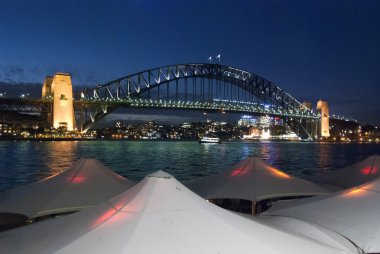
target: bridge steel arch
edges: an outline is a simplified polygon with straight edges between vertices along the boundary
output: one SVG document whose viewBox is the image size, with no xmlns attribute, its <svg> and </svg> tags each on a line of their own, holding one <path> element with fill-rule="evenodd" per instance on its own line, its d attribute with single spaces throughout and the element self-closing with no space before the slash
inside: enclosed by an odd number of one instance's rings
<svg viewBox="0 0 380 254">
<path fill-rule="evenodd" d="M 308 109 L 287 92 L 272 82 L 253 73 L 228 66 L 217 64 L 194 63 L 196 64 L 183 64 L 171 65 L 148 70 L 122 77 L 90 89 L 81 90 L 81 98 L 75 107 L 80 107 L 84 121 L 84 128 L 90 126 L 97 120 L 103 117 L 117 107 L 125 106 L 175 108 L 208 109 L 220 109 L 228 111 L 235 111 L 259 114 L 264 114 L 281 116 L 301 138 L 312 138 L 314 122 L 321 117 Z M 216 94 L 221 91 L 223 85 L 230 84 L 245 92 L 244 99 L 226 100 L 211 99 L 210 88 L 210 80 L 216 80 Z M 202 89 L 206 88 L 206 93 L 202 94 L 202 98 L 195 103 L 194 87 L 197 81 L 201 83 Z M 186 92 L 181 106 L 181 102 L 178 98 L 179 84 L 181 80 Z M 174 84 L 176 93 L 173 99 L 168 99 L 169 84 Z M 164 95 L 160 94 L 160 87 L 167 87 L 167 100 L 161 101 Z M 159 91 L 155 95 L 158 100 L 152 100 L 150 93 L 155 89 Z M 193 88 L 193 93 L 187 93 L 188 86 Z M 194 107 L 183 106 L 184 102 Z M 148 99 L 142 99 L 143 95 L 148 95 Z M 208 81 L 208 93 L 205 81 Z M 232 93 L 232 88 L 226 93 Z"/>
</svg>

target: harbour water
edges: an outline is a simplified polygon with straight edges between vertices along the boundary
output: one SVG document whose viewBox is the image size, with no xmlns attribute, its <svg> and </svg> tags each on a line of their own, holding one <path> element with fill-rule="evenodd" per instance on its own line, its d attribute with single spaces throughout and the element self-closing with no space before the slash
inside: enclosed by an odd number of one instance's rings
<svg viewBox="0 0 380 254">
<path fill-rule="evenodd" d="M 80 157 L 95 158 L 118 173 L 132 180 L 140 180 L 147 174 L 157 170 L 163 170 L 172 174 L 180 180 L 189 180 L 213 174 L 220 171 L 228 169 L 234 164 L 251 155 L 258 156 L 281 170 L 305 178 L 312 178 L 317 175 L 341 168 L 359 161 L 373 154 L 380 154 L 380 144 L 309 143 L 289 142 L 224 142 L 220 144 L 200 144 L 194 141 L 178 142 L 143 141 L 46 141 L 42 142 L 34 141 L 1 141 L 0 146 L 0 191 L 39 180 L 59 172 L 68 167 Z"/>
</svg>

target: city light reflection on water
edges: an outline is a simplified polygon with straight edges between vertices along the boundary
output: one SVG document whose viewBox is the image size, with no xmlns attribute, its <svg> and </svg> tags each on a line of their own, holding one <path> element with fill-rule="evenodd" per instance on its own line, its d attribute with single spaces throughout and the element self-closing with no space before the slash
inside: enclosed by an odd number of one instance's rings
<svg viewBox="0 0 380 254">
<path fill-rule="evenodd" d="M 312 143 L 272 142 L 224 142 L 220 144 L 200 144 L 196 142 L 122 141 L 65 141 L 43 142 L 24 142 L 2 141 L 0 145 L 0 157 L 1 161 L 0 174 L 0 190 L 7 189 L 18 185 L 37 181 L 59 172 L 70 166 L 74 162 L 81 157 L 90 158 L 95 158 L 118 173 L 133 180 L 140 180 L 147 174 L 157 170 L 165 170 L 181 180 L 187 180 L 209 175 L 228 169 L 234 164 L 244 159 L 250 155 L 258 156 L 278 168 L 295 175 L 307 178 L 349 165 L 376 153 L 380 155 L 380 145 L 372 144 L 346 144 Z"/>
<path fill-rule="evenodd" d="M 47 149 L 50 152 L 47 152 L 49 154 L 46 159 L 47 159 L 46 164 L 49 169 L 48 173 L 49 175 L 56 174 L 62 171 L 62 168 L 66 168 L 70 166 L 77 158 L 75 155 L 77 144 L 79 143 L 74 141 L 75 142 L 47 142 L 49 143 L 47 148 L 45 148 L 43 142 L 39 142 L 39 149 L 40 149 L 45 152 L 44 150 Z M 41 173 L 46 173 L 42 171 Z"/>
</svg>

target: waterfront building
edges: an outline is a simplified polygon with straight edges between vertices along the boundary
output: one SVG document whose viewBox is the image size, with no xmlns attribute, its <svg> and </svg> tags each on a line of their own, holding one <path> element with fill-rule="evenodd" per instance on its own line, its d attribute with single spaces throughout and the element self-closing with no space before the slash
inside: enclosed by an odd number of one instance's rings
<svg viewBox="0 0 380 254">
<path fill-rule="evenodd" d="M 329 119 L 330 131 L 330 136 L 332 140 L 339 141 L 343 141 L 347 142 L 354 141 L 358 141 L 360 137 L 361 133 L 361 127 L 357 122 L 345 120 L 341 120 L 336 118 L 331 118 Z"/>
<path fill-rule="evenodd" d="M 186 123 L 183 123 L 181 127 L 184 129 L 188 129 L 192 127 L 191 123 L 190 123 L 184 122 Z"/>
<path fill-rule="evenodd" d="M 15 126 L 11 123 L 4 122 L 0 122 L 0 137 L 8 137 L 16 135 L 16 126 Z"/>
<path fill-rule="evenodd" d="M 238 122 L 238 125 L 241 126 L 249 127 L 250 126 L 255 126 L 257 123 L 257 119 L 251 116 L 247 115 L 243 115 Z"/>
<path fill-rule="evenodd" d="M 248 135 L 243 135 L 243 139 L 259 139 L 261 136 L 261 132 L 259 128 L 257 127 L 252 127 L 249 131 Z"/>
<path fill-rule="evenodd" d="M 272 120 L 272 118 L 268 116 L 261 116 L 259 119 L 259 120 L 258 124 L 263 128 L 269 128 L 271 124 Z"/>
<path fill-rule="evenodd" d="M 283 120 L 281 117 L 273 117 L 273 125 L 284 125 L 284 121 Z"/>
<path fill-rule="evenodd" d="M 263 128 L 269 128 L 272 123 L 276 123 L 280 121 L 280 120 L 276 118 L 276 119 L 269 116 L 265 116 L 255 117 L 247 115 L 243 115 L 238 122 L 238 125 L 241 126 L 246 127 L 255 126 L 259 126 Z"/>
</svg>

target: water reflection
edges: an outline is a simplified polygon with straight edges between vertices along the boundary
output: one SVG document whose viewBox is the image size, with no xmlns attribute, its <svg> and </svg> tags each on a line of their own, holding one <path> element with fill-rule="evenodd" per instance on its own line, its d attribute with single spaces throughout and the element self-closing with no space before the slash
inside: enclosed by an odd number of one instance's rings
<svg viewBox="0 0 380 254">
<path fill-rule="evenodd" d="M 325 144 L 321 143 L 320 145 L 316 147 L 314 154 L 315 158 L 316 168 L 320 169 L 322 173 L 326 172 L 330 166 L 330 162 L 332 161 L 332 156 L 337 157 L 338 157 L 339 153 L 339 151 L 337 151 L 334 155 L 332 152 L 332 145 Z"/>
<path fill-rule="evenodd" d="M 64 141 L 62 142 L 48 142 L 45 147 L 44 145 L 40 147 L 41 152 L 48 152 L 48 155 L 46 157 L 46 164 L 49 170 L 46 174 L 51 175 L 58 173 L 67 168 L 71 166 L 79 157 L 76 152 L 77 150 L 78 142 L 74 141 L 75 142 Z M 41 146 L 44 142 L 40 142 Z M 49 151 L 45 151 L 46 148 Z"/>
<path fill-rule="evenodd" d="M 0 190 L 39 180 L 54 174 L 70 166 L 73 162 L 81 157 L 97 159 L 118 173 L 133 180 L 141 180 L 146 174 L 159 170 L 164 170 L 172 174 L 181 180 L 193 179 L 213 174 L 220 171 L 228 169 L 235 164 L 251 155 L 260 157 L 276 167 L 294 175 L 304 177 L 310 177 L 349 165 L 376 153 L 380 154 L 380 145 L 370 144 L 339 144 L 275 142 L 260 143 L 256 142 L 224 142 L 220 144 L 210 145 L 200 144 L 196 142 L 155 142 L 113 141 L 47 142 L 22 142 L 2 141 L 0 145 L 0 157 L 2 164 L 0 171 Z"/>
</svg>

